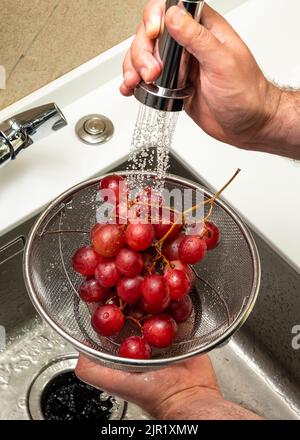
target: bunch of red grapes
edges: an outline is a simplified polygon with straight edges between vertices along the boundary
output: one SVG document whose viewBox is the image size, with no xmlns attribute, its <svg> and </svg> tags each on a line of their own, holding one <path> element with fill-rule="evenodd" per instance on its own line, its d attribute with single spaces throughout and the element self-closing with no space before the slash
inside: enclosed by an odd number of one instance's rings
<svg viewBox="0 0 300 440">
<path fill-rule="evenodd" d="M 208 221 L 188 226 L 176 222 L 176 213 L 169 208 L 169 221 L 165 223 L 162 213 L 157 224 L 139 222 L 131 223 L 129 218 L 125 224 L 119 224 L 118 217 L 116 223 L 96 224 L 91 231 L 91 245 L 79 248 L 71 260 L 75 271 L 86 278 L 79 289 L 80 298 L 88 304 L 92 314 L 91 322 L 94 329 L 100 336 L 110 337 L 119 334 L 127 321 L 136 323 L 141 336 L 131 336 L 124 339 L 119 348 L 119 355 L 126 358 L 147 359 L 151 358 L 151 348 L 168 348 L 175 342 L 179 324 L 188 320 L 192 313 L 193 307 L 190 295 L 196 277 L 190 265 L 200 262 L 205 256 L 206 252 L 216 247 L 220 240 L 219 230 L 215 224 Z M 101 180 L 99 190 L 108 189 L 113 190 L 118 213 L 119 193 L 119 185 L 123 178 L 117 175 L 111 175 Z M 146 191 L 146 196 L 140 204 L 151 204 Z"/>
</svg>

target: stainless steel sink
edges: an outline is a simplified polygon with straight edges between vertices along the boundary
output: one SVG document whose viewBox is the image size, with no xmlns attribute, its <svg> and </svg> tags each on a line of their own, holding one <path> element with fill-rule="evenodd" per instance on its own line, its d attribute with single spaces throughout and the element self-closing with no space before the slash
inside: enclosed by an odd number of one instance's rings
<svg viewBox="0 0 300 440">
<path fill-rule="evenodd" d="M 253 313 L 241 330 L 232 338 L 228 344 L 212 352 L 211 356 L 225 397 L 243 405 L 269 419 L 300 419 L 300 352 L 293 348 L 292 341 L 293 337 L 292 330 L 300 321 L 299 315 L 300 305 L 300 275 L 266 244 L 258 235 L 254 233 L 262 263 L 262 282 L 260 294 Z M 36 380 L 47 370 L 54 376 L 67 369 L 66 359 L 75 358 L 74 349 L 51 330 L 37 315 L 27 296 L 22 273 L 22 251 L 29 231 L 35 219 L 34 217 L 0 238 L 0 325 L 6 329 L 6 349 L 0 352 L 0 419 L 28 419 L 35 416 L 29 405 L 33 384 L 40 383 Z M 199 180 L 172 156 L 170 172 L 195 181 Z M 124 419 L 144 419 L 149 416 L 131 403 L 123 415 Z M 117 169 L 125 169 L 127 164 L 121 164 Z M 45 386 L 45 378 L 41 382 L 41 387 Z"/>
</svg>

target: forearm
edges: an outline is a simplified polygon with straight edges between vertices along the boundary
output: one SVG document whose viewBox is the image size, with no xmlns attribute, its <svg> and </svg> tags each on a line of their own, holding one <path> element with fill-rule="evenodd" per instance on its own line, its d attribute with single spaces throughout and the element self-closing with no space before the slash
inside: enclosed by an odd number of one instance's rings
<svg viewBox="0 0 300 440">
<path fill-rule="evenodd" d="M 272 101 L 271 106 L 273 106 L 273 112 L 268 119 L 266 123 L 255 138 L 253 140 L 247 147 L 253 149 L 292 158 L 300 160 L 300 91 L 281 89 L 279 87 L 273 86 L 270 99 Z"/>
<path fill-rule="evenodd" d="M 193 391 L 182 394 L 175 395 L 163 402 L 151 411 L 150 412 L 156 419 L 171 420 L 261 420 L 261 417 L 250 411 L 245 409 L 238 405 L 226 400 L 216 391 L 210 390 L 206 391 Z"/>
</svg>

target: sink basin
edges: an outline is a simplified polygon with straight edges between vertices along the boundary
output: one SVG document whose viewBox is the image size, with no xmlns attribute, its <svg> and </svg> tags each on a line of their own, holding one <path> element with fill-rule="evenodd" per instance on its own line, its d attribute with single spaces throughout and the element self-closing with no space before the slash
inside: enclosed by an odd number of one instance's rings
<svg viewBox="0 0 300 440">
<path fill-rule="evenodd" d="M 224 346 L 213 351 L 211 355 L 224 396 L 241 404 L 267 418 L 278 419 L 300 419 L 300 357 L 292 346 L 292 329 L 297 321 L 300 299 L 296 292 L 300 290 L 300 275 L 269 247 L 258 235 L 254 233 L 262 263 L 262 282 L 260 294 L 253 313 L 239 332 Z M 0 354 L 0 419 L 26 419 L 31 417 L 29 410 L 28 396 L 33 380 L 40 372 L 56 360 L 76 355 L 73 349 L 38 318 L 28 298 L 22 276 L 22 249 L 34 217 L 1 238 L 0 243 L 0 293 L 0 322 L 7 330 L 7 349 Z M 200 181 L 172 155 L 170 172 L 195 181 Z M 129 404 L 124 419 L 144 419 L 148 416 L 136 406 Z M 127 163 L 123 163 L 117 169 L 125 169 Z"/>
</svg>

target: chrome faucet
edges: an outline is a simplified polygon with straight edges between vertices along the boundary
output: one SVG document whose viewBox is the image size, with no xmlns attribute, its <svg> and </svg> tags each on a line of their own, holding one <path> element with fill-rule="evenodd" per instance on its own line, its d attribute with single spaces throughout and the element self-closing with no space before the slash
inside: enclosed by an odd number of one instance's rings
<svg viewBox="0 0 300 440">
<path fill-rule="evenodd" d="M 66 126 L 67 122 L 61 111 L 55 103 L 50 103 L 23 112 L 12 117 L 0 123 L 0 167 L 6 164 L 11 160 L 15 159 L 20 152 L 38 140 Z"/>
</svg>

